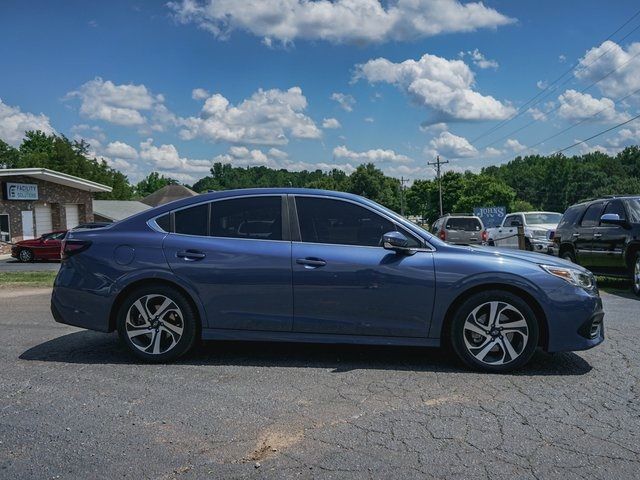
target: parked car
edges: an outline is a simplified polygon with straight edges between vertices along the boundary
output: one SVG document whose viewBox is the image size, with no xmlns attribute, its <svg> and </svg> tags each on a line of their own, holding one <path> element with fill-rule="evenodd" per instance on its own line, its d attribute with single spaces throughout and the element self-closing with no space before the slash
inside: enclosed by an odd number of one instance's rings
<svg viewBox="0 0 640 480">
<path fill-rule="evenodd" d="M 61 242 L 67 232 L 65 231 L 57 231 L 45 234 L 38 238 L 34 239 L 20 241 L 13 245 L 11 249 L 11 256 L 23 262 L 31 262 L 35 260 L 60 260 L 61 256 Z"/>
<path fill-rule="evenodd" d="M 562 216 L 562 213 L 552 212 L 517 212 L 506 215 L 500 226 L 487 229 L 488 245 L 509 248 L 519 248 L 517 233 L 520 226 L 524 227 L 525 243 L 526 250 L 544 253 L 552 253 L 553 242 L 549 237 L 549 231 L 554 230 L 557 226 Z"/>
<path fill-rule="evenodd" d="M 106 229 L 70 231 L 63 243 L 63 261 L 52 290 L 52 313 L 57 322 L 105 332 L 117 330 L 124 345 L 140 359 L 153 362 L 168 362 L 191 350 L 196 340 L 239 340 L 431 346 L 450 345 L 467 366 L 499 373 L 524 365 L 538 346 L 550 352 L 588 349 L 604 341 L 603 310 L 594 276 L 585 269 L 556 258 L 533 253 L 450 245 L 388 209 L 366 199 L 350 194 L 318 190 L 281 188 L 222 191 L 184 199 L 137 214 Z M 257 223 L 261 228 L 246 228 Z"/>
<path fill-rule="evenodd" d="M 85 223 L 82 223 L 73 228 L 73 230 L 86 229 L 91 229 L 102 228 L 110 225 L 113 223 L 107 222 L 89 222 Z"/>
<path fill-rule="evenodd" d="M 487 240 L 486 233 L 482 220 L 478 216 L 455 214 L 447 214 L 437 220 L 432 226 L 432 232 L 442 240 L 452 244 L 470 245 L 471 244 L 481 244 Z"/>
<path fill-rule="evenodd" d="M 563 258 L 579 264 L 598 274 L 630 278 L 632 281 L 634 292 L 640 296 L 640 196 L 625 196 L 623 197 L 608 197 L 580 203 L 569 207 L 563 216 L 554 236 L 557 254 Z"/>
</svg>

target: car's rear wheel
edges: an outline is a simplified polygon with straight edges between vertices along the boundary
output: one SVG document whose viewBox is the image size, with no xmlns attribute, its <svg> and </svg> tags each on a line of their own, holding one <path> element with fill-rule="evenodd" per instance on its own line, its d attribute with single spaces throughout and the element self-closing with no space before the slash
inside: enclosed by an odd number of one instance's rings
<svg viewBox="0 0 640 480">
<path fill-rule="evenodd" d="M 474 369 L 492 372 L 506 372 L 522 366 L 529 361 L 535 350 L 538 343 L 539 331 L 538 322 L 532 309 L 522 298 L 512 293 L 498 290 L 476 293 L 468 298 L 458 309 L 453 318 L 450 331 L 450 338 L 453 349 L 464 363 Z"/>
<path fill-rule="evenodd" d="M 158 285 L 138 289 L 129 295 L 122 304 L 119 310 L 117 320 L 117 328 L 121 340 L 133 354 L 139 358 L 149 362 L 166 362 L 174 360 L 188 352 L 194 345 L 197 332 L 197 316 L 189 301 L 178 291 L 168 286 Z"/>
<path fill-rule="evenodd" d="M 640 296 L 640 252 L 636 253 L 635 261 L 633 267 L 633 282 L 632 286 L 633 290 L 636 295 Z"/>
<path fill-rule="evenodd" d="M 569 261 L 573 263 L 577 263 L 576 262 L 575 256 L 572 251 L 568 250 L 566 250 L 561 254 L 561 258 L 562 258 Z"/>
<path fill-rule="evenodd" d="M 28 249 L 23 249 L 19 251 L 18 256 L 19 260 L 24 263 L 32 262 L 34 259 L 34 255 L 32 251 Z"/>
</svg>

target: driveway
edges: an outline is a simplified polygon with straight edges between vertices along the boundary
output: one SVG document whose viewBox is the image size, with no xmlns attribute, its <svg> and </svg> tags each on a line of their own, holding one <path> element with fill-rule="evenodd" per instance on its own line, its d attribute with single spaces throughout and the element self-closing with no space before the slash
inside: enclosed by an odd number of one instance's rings
<svg viewBox="0 0 640 480">
<path fill-rule="evenodd" d="M 439 350 L 398 348 L 242 343 L 209 343 L 187 358 L 173 365 L 143 365 L 124 352 L 115 335 L 84 331 L 54 323 L 48 310 L 49 290 L 5 290 L 0 293 L 0 478 L 166 478 L 348 478 L 603 479 L 640 477 L 640 301 L 627 294 L 604 294 L 607 341 L 598 348 L 584 352 L 550 355 L 538 351 L 529 367 L 513 375 L 478 374 L 462 369 Z"/>
<path fill-rule="evenodd" d="M 35 271 L 58 271 L 60 267 L 60 261 L 36 261 L 27 263 L 23 263 L 9 256 L 0 256 L 0 272 L 12 272 Z"/>
</svg>

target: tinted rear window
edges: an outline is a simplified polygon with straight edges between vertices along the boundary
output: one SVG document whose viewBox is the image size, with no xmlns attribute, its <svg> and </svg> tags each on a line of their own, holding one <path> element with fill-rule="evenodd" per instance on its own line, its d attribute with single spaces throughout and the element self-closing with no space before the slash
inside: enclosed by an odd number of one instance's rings
<svg viewBox="0 0 640 480">
<path fill-rule="evenodd" d="M 209 205 L 207 204 L 202 204 L 197 206 L 176 211 L 174 215 L 175 221 L 175 232 L 181 234 L 204 236 L 207 236 L 207 229 Z"/>
<path fill-rule="evenodd" d="M 640 223 L 640 198 L 633 198 L 626 201 L 629 217 L 629 221 L 635 223 Z"/>
<path fill-rule="evenodd" d="M 581 221 L 581 227 L 593 227 L 599 225 L 600 214 L 604 205 L 602 201 L 599 203 L 595 203 L 589 206 L 583 217 Z"/>
<path fill-rule="evenodd" d="M 475 218 L 458 218 L 452 217 L 446 220 L 446 229 L 449 230 L 475 231 L 480 231 L 482 228 L 481 222 Z"/>
<path fill-rule="evenodd" d="M 576 221 L 580 215 L 584 210 L 584 205 L 578 205 L 574 206 L 568 208 L 565 212 L 558 226 L 558 229 L 563 228 L 567 228 L 571 226 L 576 223 Z"/>
<path fill-rule="evenodd" d="M 242 198 L 213 202 L 211 210 L 211 236 L 220 237 L 270 240 L 282 240 L 282 220 L 281 205 L 282 201 L 280 196 L 263 196 Z"/>
</svg>

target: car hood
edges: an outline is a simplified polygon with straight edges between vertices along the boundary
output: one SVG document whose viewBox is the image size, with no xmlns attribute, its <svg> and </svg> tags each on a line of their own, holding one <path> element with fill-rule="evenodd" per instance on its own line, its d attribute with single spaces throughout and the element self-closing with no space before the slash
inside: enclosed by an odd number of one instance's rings
<svg viewBox="0 0 640 480">
<path fill-rule="evenodd" d="M 531 225 L 527 226 L 533 230 L 553 230 L 557 228 L 557 224 L 535 224 Z"/>
<path fill-rule="evenodd" d="M 502 258 L 523 261 L 540 265 L 545 265 L 563 267 L 571 267 L 581 271 L 588 272 L 585 268 L 571 262 L 551 255 L 526 251 L 504 248 L 500 248 L 480 246 L 463 247 L 474 253 Z"/>
</svg>

